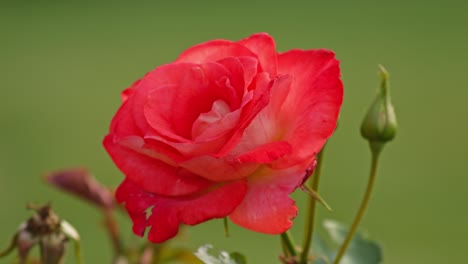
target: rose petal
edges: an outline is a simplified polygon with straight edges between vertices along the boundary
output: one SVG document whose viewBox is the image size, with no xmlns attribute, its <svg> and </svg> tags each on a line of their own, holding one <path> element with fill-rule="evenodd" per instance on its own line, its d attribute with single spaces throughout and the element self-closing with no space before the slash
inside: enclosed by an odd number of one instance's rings
<svg viewBox="0 0 468 264">
<path fill-rule="evenodd" d="M 133 227 L 132 228 L 134 233 L 139 236 L 143 236 L 147 225 L 146 222 L 146 210 L 152 205 L 153 197 L 152 195 L 143 191 L 135 184 L 131 181 L 126 178 L 118 187 L 115 194 L 117 202 L 121 203 L 125 203 L 125 207 L 133 223 Z"/>
<path fill-rule="evenodd" d="M 215 156 L 220 157 L 227 155 L 236 145 L 240 141 L 245 129 L 249 126 L 252 121 L 262 109 L 263 109 L 268 105 L 270 98 L 271 90 L 274 82 L 270 80 L 267 73 L 262 73 L 257 75 L 255 79 L 253 84 L 255 86 L 251 88 L 253 92 L 253 96 L 252 100 L 248 102 L 242 110 L 241 116 L 238 125 L 234 131 L 235 131 L 231 138 Z"/>
<path fill-rule="evenodd" d="M 239 156 L 258 148 L 265 144 L 269 144 L 272 142 L 276 142 L 284 137 L 285 133 L 287 132 L 284 120 L 281 120 L 281 107 L 290 90 L 291 78 L 292 77 L 285 75 L 278 77 L 274 82 L 272 87 L 270 100 L 267 106 L 259 112 L 243 132 L 242 137 L 235 147 L 229 153 L 235 156 Z"/>
<path fill-rule="evenodd" d="M 133 104 L 132 100 L 125 100 L 116 113 L 112 120 L 110 127 L 110 131 L 111 131 L 120 137 L 124 137 L 130 135 L 139 135 L 142 133 L 136 125 L 133 118 L 132 112 L 132 108 Z M 129 91 L 127 88 L 124 92 Z"/>
<path fill-rule="evenodd" d="M 287 154 L 291 153 L 292 149 L 291 145 L 285 141 L 281 141 L 277 142 L 273 142 L 264 144 L 250 151 L 237 156 L 234 160 L 239 163 L 257 163 L 264 164 L 269 163 L 282 157 Z"/>
<path fill-rule="evenodd" d="M 243 199 L 246 192 L 247 186 L 245 181 L 238 181 L 223 185 L 214 189 L 206 190 L 198 194 L 170 198 L 150 194 L 138 189 L 138 187 L 129 180 L 125 180 L 118 189 L 117 195 L 119 202 L 126 202 L 126 207 L 134 222 L 134 232 L 139 235 L 142 235 L 147 225 L 152 227 L 147 238 L 154 243 L 159 243 L 171 238 L 177 234 L 180 224 L 195 225 L 214 218 L 220 218 L 225 217 L 230 214 Z M 144 218 L 146 210 L 151 207 L 153 208 L 148 219 Z"/>
<path fill-rule="evenodd" d="M 254 78 L 257 74 L 258 66 L 258 60 L 253 57 L 241 56 L 243 57 L 229 57 L 222 59 L 216 62 L 222 65 L 230 72 L 231 72 L 232 76 L 236 76 L 236 78 L 231 78 L 230 80 L 239 97 L 241 102 L 242 98 L 247 91 L 247 87 L 251 84 Z M 238 78 L 242 76 L 244 78 Z"/>
<path fill-rule="evenodd" d="M 140 81 L 141 80 L 137 80 L 128 88 L 121 92 L 121 97 L 122 103 L 126 101 L 134 92 L 135 91 L 134 87 L 137 86 Z"/>
<path fill-rule="evenodd" d="M 122 93 L 127 95 L 127 97 L 115 115 L 111 123 L 110 130 L 112 133 L 112 139 L 121 145 L 148 156 L 155 157 L 168 163 L 173 163 L 184 159 L 178 151 L 168 145 L 161 142 L 156 142 L 150 139 L 144 139 L 141 134 L 142 134 L 135 122 L 133 112 L 134 102 L 135 98 L 132 96 L 135 92 L 134 88 L 127 89 Z"/>
<path fill-rule="evenodd" d="M 231 74 L 243 74 L 242 72 L 232 73 L 222 65 L 217 63 L 208 63 L 201 65 L 195 66 L 187 74 L 184 81 L 176 87 L 163 87 L 154 89 L 150 95 L 149 101 L 145 108 L 145 114 L 149 123 L 154 127 L 154 131 L 146 132 L 145 139 L 158 140 L 176 149 L 187 158 L 194 156 L 217 152 L 231 136 L 231 132 L 238 123 L 241 110 L 232 111 L 233 108 L 245 105 L 240 100 L 236 92 L 229 82 L 229 78 L 235 79 L 242 78 Z M 199 119 L 211 111 L 213 106 L 217 101 L 229 107 L 223 112 L 228 112 L 217 122 L 205 127 L 204 131 L 198 134 Z M 183 134 L 185 138 L 172 134 L 174 130 L 176 134 Z M 160 92 L 167 91 L 167 95 Z M 165 126 L 172 126 L 166 130 Z M 167 115 L 173 119 L 168 120 Z"/>
<path fill-rule="evenodd" d="M 109 135 L 105 137 L 103 144 L 112 159 L 119 169 L 130 179 L 146 191 L 163 195 L 183 195 L 195 192 L 212 185 L 212 183 L 189 172 L 183 169 L 171 166 L 159 160 L 134 151 L 122 146 L 113 140 L 113 135 Z"/>
<path fill-rule="evenodd" d="M 155 159 L 162 161 L 167 164 L 173 166 L 177 166 L 177 163 L 183 161 L 187 159 L 179 152 L 175 149 L 161 141 L 154 140 L 151 138 L 142 138 L 138 136 L 129 136 L 122 138 L 114 139 L 120 146 Z"/>
<path fill-rule="evenodd" d="M 232 130 L 237 124 L 240 117 L 240 112 L 239 110 L 231 112 L 228 105 L 224 101 L 220 100 L 216 100 L 213 104 L 212 110 L 206 113 L 202 113 L 195 121 L 192 126 L 192 138 L 197 142 L 210 141 Z"/>
<path fill-rule="evenodd" d="M 118 141 L 120 145 L 124 146 L 142 154 L 160 159 L 170 164 L 174 163 L 176 161 L 184 160 L 180 152 L 168 145 L 161 142 L 156 142 L 150 139 L 144 139 L 140 136 L 141 132 L 135 124 L 132 113 L 133 100 L 133 99 L 126 100 L 119 109 L 112 121 L 110 131 L 112 131 L 113 139 L 114 141 Z"/>
<path fill-rule="evenodd" d="M 145 141 L 150 142 L 154 142 L 160 145 L 167 145 L 175 150 L 182 155 L 179 159 L 173 158 L 174 161 L 181 162 L 191 159 L 194 157 L 202 155 L 206 155 L 221 148 L 226 141 L 230 138 L 230 134 L 222 134 L 217 137 L 212 139 L 208 141 L 196 142 L 183 143 L 175 142 L 170 141 L 158 135 L 154 134 L 149 134 L 145 137 Z M 152 146 L 152 144 L 148 144 L 148 146 Z"/>
<path fill-rule="evenodd" d="M 197 65 L 186 63 L 181 63 L 179 64 L 169 64 L 158 67 L 144 76 L 134 87 L 135 92 L 132 97 L 133 104 L 132 109 L 132 113 L 136 126 L 142 131 L 151 131 L 152 129 L 148 122 L 143 110 L 148 102 L 148 96 L 151 90 L 158 87 L 162 90 L 160 96 L 166 99 L 159 110 L 160 112 L 165 111 L 167 117 L 171 117 L 172 110 L 171 108 L 175 99 L 170 89 L 166 90 L 160 88 L 164 87 L 168 88 L 177 86 L 186 75 L 187 71 Z M 168 135 L 165 136 L 173 136 L 179 141 L 190 141 L 179 136 L 175 133 L 170 119 L 166 119 L 159 120 L 161 127 L 160 129 Z"/>
<path fill-rule="evenodd" d="M 252 84 L 254 86 L 251 91 L 247 92 L 244 96 L 240 111 L 240 118 L 235 111 L 226 116 L 224 121 L 219 128 L 213 127 L 214 131 L 207 131 L 208 137 L 200 138 L 205 142 L 175 142 L 165 141 L 165 143 L 175 148 L 186 156 L 191 157 L 214 153 L 215 157 L 221 157 L 226 155 L 236 144 L 241 139 L 243 131 L 263 108 L 267 106 L 270 98 L 270 91 L 274 82 L 269 79 L 267 73 L 258 74 Z M 156 129 L 158 124 L 161 125 L 161 119 L 165 116 L 156 113 L 163 103 L 158 104 L 157 94 L 155 100 L 151 100 L 151 105 L 148 105 L 146 110 L 149 123 Z M 147 134 L 147 136 L 157 140 L 165 140 L 157 135 Z M 212 137 L 218 136 L 219 141 Z M 211 65 L 207 65 L 207 67 L 218 67 Z M 217 129 L 222 133 L 215 133 Z M 214 90 L 219 93 L 221 89 Z M 231 131 L 235 133 L 225 134 Z M 237 119 L 239 122 L 232 122 Z M 235 127 L 231 126 L 235 123 Z M 228 136 L 231 138 L 224 138 Z"/>
<path fill-rule="evenodd" d="M 261 69 L 264 71 L 269 73 L 271 78 L 274 78 L 277 74 L 277 57 L 275 43 L 272 37 L 265 33 L 258 33 L 239 41 L 239 44 L 243 45 L 256 54 L 259 60 Z"/>
<path fill-rule="evenodd" d="M 216 63 L 207 63 L 186 68 L 187 64 L 175 64 L 182 67 L 173 68 L 168 66 L 157 68 L 158 74 L 154 73 L 156 76 L 167 71 L 177 70 L 183 72 L 183 76 L 174 84 L 170 85 L 162 85 L 149 88 L 148 97 L 144 106 L 144 114 L 147 121 L 153 129 L 165 136 L 172 138 L 180 142 L 189 142 L 192 140 L 191 135 L 192 125 L 201 113 L 205 113 L 210 111 L 213 103 L 217 100 L 223 100 L 230 106 L 239 104 L 239 99 L 232 86 L 230 86 L 229 79 L 239 78 L 239 76 L 231 76 L 231 73 L 221 65 Z"/>
<path fill-rule="evenodd" d="M 220 182 L 225 181 L 229 181 L 243 178 L 255 171 L 259 164 L 245 164 L 241 165 L 235 159 L 236 156 L 254 149 L 256 145 L 248 146 L 256 142 L 250 142 L 248 138 L 244 141 L 248 149 L 241 153 L 231 154 L 232 148 L 236 147 L 240 140 L 244 138 L 243 133 L 260 111 L 267 106 L 270 99 L 270 91 L 274 85 L 274 82 L 270 80 L 267 73 L 262 73 L 257 76 L 255 80 L 255 89 L 253 89 L 253 96 L 252 100 L 248 102 L 242 110 L 241 117 L 235 129 L 232 130 L 235 132 L 229 140 L 225 142 L 223 147 L 217 154 L 195 156 L 179 165 L 194 173 L 212 181 Z M 266 127 L 260 127 L 260 131 L 265 131 Z M 269 143 L 263 141 L 260 143 Z M 279 155 L 281 157 L 284 153 Z"/>
<path fill-rule="evenodd" d="M 325 50 L 311 50 L 307 51 L 297 50 L 293 50 L 278 55 L 278 72 L 281 74 L 289 74 L 294 77 L 289 94 L 281 108 L 281 115 L 280 119 L 290 121 L 287 125 L 290 129 L 283 139 L 291 144 L 293 148 L 293 154 L 285 157 L 283 161 L 277 164 L 280 167 L 286 167 L 309 160 L 318 153 L 323 146 L 327 138 L 331 136 L 336 126 L 340 107 L 342 103 L 343 93 L 343 87 L 340 77 L 339 63 L 335 58 L 333 52 Z"/>
<path fill-rule="evenodd" d="M 211 181 L 218 182 L 222 182 L 236 180 L 241 179 L 246 177 L 252 173 L 258 168 L 259 164 L 255 164 L 249 163 L 240 164 L 234 160 L 228 157 L 222 158 L 217 158 L 210 155 L 204 155 L 202 156 L 194 157 L 191 159 L 178 164 L 182 167 L 202 177 Z"/>
<path fill-rule="evenodd" d="M 279 234 L 284 232 L 292 226 L 292 220 L 297 214 L 297 208 L 294 201 L 289 196 L 299 185 L 305 176 L 305 166 L 298 166 L 283 170 L 274 170 L 264 167 L 254 175 L 248 179 L 248 191 L 243 201 L 230 215 L 230 219 L 235 223 L 241 226 L 254 231 L 271 234 Z"/>
<path fill-rule="evenodd" d="M 238 43 L 226 40 L 213 40 L 200 44 L 196 45 L 188 49 L 181 54 L 176 61 L 177 62 L 201 63 L 217 61 L 223 59 L 227 57 L 233 57 L 248 56 L 256 58 L 258 57 L 250 50 L 244 46 Z"/>
</svg>

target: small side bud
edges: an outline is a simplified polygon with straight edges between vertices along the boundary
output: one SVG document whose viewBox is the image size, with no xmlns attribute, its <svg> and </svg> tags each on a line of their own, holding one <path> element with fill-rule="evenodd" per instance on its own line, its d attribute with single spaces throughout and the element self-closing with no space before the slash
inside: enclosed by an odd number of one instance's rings
<svg viewBox="0 0 468 264">
<path fill-rule="evenodd" d="M 391 100 L 389 88 L 389 74 L 382 65 L 379 65 L 379 75 L 381 79 L 381 86 L 362 123 L 361 128 L 361 135 L 371 143 L 371 145 L 382 145 L 387 142 L 392 140 L 395 137 L 397 129 L 397 120 Z"/>
<path fill-rule="evenodd" d="M 99 183 L 87 169 L 83 168 L 71 168 L 49 173 L 43 177 L 45 181 L 53 186 L 87 201 L 96 206 L 106 209 L 111 209 L 114 205 L 114 198 L 112 192 L 106 187 Z"/>
</svg>

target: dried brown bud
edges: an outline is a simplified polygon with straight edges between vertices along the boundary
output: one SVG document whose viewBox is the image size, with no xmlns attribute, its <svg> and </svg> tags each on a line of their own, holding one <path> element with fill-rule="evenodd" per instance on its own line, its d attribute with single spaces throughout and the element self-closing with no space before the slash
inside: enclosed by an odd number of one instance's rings
<svg viewBox="0 0 468 264">
<path fill-rule="evenodd" d="M 25 222 L 21 224 L 12 239 L 8 248 L 4 251 L 0 253 L 0 257 L 6 256 L 16 248 L 19 258 L 21 264 L 26 263 L 30 249 L 37 244 L 40 246 L 41 260 L 41 264 L 62 264 L 64 260 L 66 245 L 69 238 L 75 241 L 76 244 L 79 245 L 79 236 L 75 229 L 67 222 L 59 218 L 52 210 L 50 204 L 44 206 L 40 206 L 29 204 L 28 208 L 36 211 L 36 213 Z M 78 257 L 81 252 L 77 252 Z"/>
<path fill-rule="evenodd" d="M 106 187 L 97 182 L 90 172 L 84 168 L 70 168 L 72 169 L 67 169 L 50 173 L 44 176 L 44 180 L 48 183 L 64 191 L 75 195 L 90 202 L 94 205 L 104 208 L 111 208 L 115 204 L 112 192 Z"/>
</svg>

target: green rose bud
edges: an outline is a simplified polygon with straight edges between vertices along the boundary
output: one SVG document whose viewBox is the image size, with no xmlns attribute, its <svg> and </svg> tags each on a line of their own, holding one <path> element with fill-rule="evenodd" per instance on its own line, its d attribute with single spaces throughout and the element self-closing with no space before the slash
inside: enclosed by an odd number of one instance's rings
<svg viewBox="0 0 468 264">
<path fill-rule="evenodd" d="M 371 145 L 375 145 L 380 146 L 387 142 L 392 140 L 395 136 L 397 128 L 396 116 L 391 101 L 389 89 L 389 75 L 383 66 L 379 65 L 379 73 L 381 80 L 381 86 L 375 99 L 369 109 L 361 125 L 361 135 L 371 143 Z"/>
</svg>

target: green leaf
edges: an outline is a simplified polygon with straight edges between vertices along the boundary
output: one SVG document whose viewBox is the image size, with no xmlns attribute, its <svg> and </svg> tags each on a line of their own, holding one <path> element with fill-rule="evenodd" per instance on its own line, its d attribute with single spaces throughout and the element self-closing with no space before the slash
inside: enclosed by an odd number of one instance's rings
<svg viewBox="0 0 468 264">
<path fill-rule="evenodd" d="M 185 248 L 183 248 L 163 247 L 160 254 L 161 254 L 160 260 L 161 261 L 156 263 L 173 263 L 196 264 L 200 264 L 200 260 L 195 256 L 194 256 L 193 252 Z"/>
<path fill-rule="evenodd" d="M 245 256 L 238 252 L 232 252 L 234 253 L 230 253 L 230 255 L 231 259 L 235 261 L 235 263 L 240 264 L 246 264 L 247 262 Z"/>
<path fill-rule="evenodd" d="M 318 235 L 314 235 L 313 237 L 312 250 L 313 255 L 324 256 L 329 256 L 332 251 L 332 250 L 326 242 L 322 237 Z"/>
<path fill-rule="evenodd" d="M 374 241 L 370 240 L 363 234 L 358 232 L 352 240 L 346 253 L 340 262 L 340 264 L 378 264 L 382 262 L 383 258 L 382 254 L 382 250 L 378 243 Z M 348 228 L 337 222 L 332 220 L 326 220 L 323 225 L 333 243 L 339 247 L 344 240 L 348 232 Z M 334 259 L 337 252 L 335 251 L 330 254 L 329 253 L 330 259 Z"/>
<path fill-rule="evenodd" d="M 312 264 L 328 264 L 330 263 L 327 259 L 323 258 L 316 258 L 318 259 L 314 259 L 312 262 Z"/>
<path fill-rule="evenodd" d="M 211 245 L 205 245 L 200 247 L 199 248 L 194 254 L 204 263 L 207 264 L 246 264 L 246 260 L 244 256 L 239 253 L 235 252 L 230 254 L 224 251 L 219 251 L 219 253 L 215 256 L 209 252 L 208 251 L 214 247 Z"/>
</svg>

